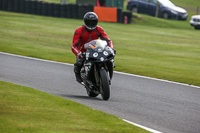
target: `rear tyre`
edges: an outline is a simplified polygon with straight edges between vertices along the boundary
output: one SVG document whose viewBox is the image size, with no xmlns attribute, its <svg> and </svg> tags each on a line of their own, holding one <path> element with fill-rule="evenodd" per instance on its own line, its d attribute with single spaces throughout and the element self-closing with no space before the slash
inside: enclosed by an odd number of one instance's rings
<svg viewBox="0 0 200 133">
<path fill-rule="evenodd" d="M 132 6 L 131 12 L 134 13 L 138 13 L 138 7 L 134 6 L 133 8 Z"/>
<path fill-rule="evenodd" d="M 109 79 L 105 69 L 101 69 L 100 72 L 100 89 L 101 95 L 103 100 L 108 100 L 110 97 L 110 92 Z"/>
<path fill-rule="evenodd" d="M 162 14 L 162 17 L 165 19 L 169 19 L 170 18 L 169 13 L 165 12 Z"/>
<path fill-rule="evenodd" d="M 195 26 L 194 28 L 197 30 L 199 30 L 200 28 L 200 26 Z"/>
</svg>

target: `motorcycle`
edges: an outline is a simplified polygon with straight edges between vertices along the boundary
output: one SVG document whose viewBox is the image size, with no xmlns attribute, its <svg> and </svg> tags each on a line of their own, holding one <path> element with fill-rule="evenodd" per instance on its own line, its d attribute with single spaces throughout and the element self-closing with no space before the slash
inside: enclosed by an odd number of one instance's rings
<svg viewBox="0 0 200 133">
<path fill-rule="evenodd" d="M 115 53 L 113 49 L 108 46 L 106 41 L 97 39 L 85 44 L 84 47 L 86 50 L 87 51 L 83 53 L 83 56 L 85 60 L 82 67 L 80 72 L 82 80 L 83 80 L 87 93 L 89 97 L 97 97 L 100 93 L 101 95 L 103 100 L 108 100 L 110 97 L 110 90 L 111 80 L 113 75 L 114 61 Z"/>
</svg>

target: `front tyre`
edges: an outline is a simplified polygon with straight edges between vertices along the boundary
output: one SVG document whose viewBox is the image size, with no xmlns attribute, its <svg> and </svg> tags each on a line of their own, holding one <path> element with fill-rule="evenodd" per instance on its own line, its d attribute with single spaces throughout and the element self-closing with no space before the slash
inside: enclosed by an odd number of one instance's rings
<svg viewBox="0 0 200 133">
<path fill-rule="evenodd" d="M 110 97 L 110 92 L 109 79 L 105 69 L 101 69 L 100 72 L 100 89 L 101 95 L 103 99 L 104 100 L 108 100 Z"/>
<path fill-rule="evenodd" d="M 200 28 L 200 26 L 195 26 L 194 28 L 197 30 L 199 30 Z"/>
<path fill-rule="evenodd" d="M 169 13 L 165 12 L 162 14 L 162 17 L 165 19 L 169 19 L 170 18 Z"/>
<path fill-rule="evenodd" d="M 131 12 L 134 13 L 138 13 L 138 7 L 134 6 L 133 8 L 132 6 Z"/>
</svg>

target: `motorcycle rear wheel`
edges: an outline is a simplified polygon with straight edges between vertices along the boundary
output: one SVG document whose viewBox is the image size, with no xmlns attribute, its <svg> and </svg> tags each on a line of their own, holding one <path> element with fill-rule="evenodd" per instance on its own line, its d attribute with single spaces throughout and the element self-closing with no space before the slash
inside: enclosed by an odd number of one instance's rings
<svg viewBox="0 0 200 133">
<path fill-rule="evenodd" d="M 108 100 L 110 97 L 110 92 L 109 79 L 105 69 L 101 69 L 100 72 L 100 89 L 101 95 L 103 100 Z"/>
</svg>

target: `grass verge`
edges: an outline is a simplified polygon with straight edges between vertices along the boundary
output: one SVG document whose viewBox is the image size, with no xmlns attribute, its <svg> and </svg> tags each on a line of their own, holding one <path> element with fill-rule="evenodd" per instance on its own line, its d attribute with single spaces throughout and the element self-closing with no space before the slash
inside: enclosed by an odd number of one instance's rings
<svg viewBox="0 0 200 133">
<path fill-rule="evenodd" d="M 103 132 L 110 133 L 120 133 L 124 132 L 129 133 L 144 133 L 148 132 L 144 130 L 129 124 L 123 121 L 117 117 L 98 111 L 69 100 L 56 96 L 51 95 L 31 88 L 21 86 L 1 81 L 0 82 L 0 132 L 3 133 L 29 132 L 56 133 L 68 132 L 73 133 L 78 133 L 82 132 L 93 133 Z"/>
</svg>

